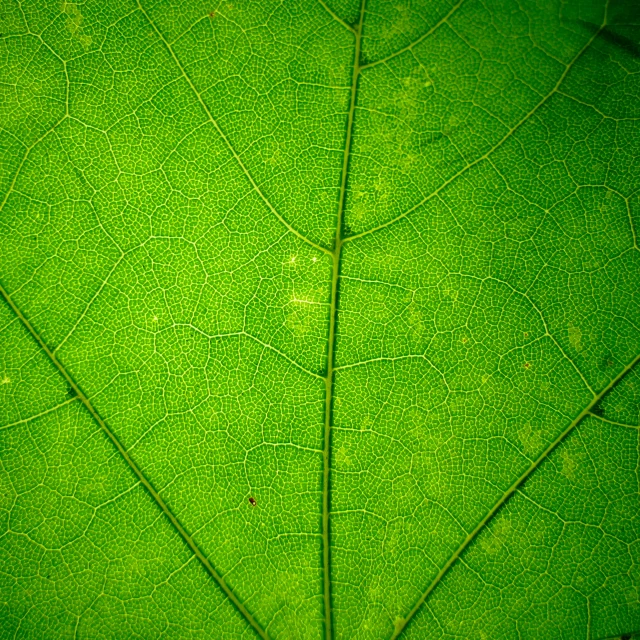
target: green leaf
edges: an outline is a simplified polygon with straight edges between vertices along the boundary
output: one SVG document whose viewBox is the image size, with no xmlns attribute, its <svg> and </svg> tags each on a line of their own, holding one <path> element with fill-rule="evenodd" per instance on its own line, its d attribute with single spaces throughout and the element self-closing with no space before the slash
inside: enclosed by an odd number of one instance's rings
<svg viewBox="0 0 640 640">
<path fill-rule="evenodd" d="M 594 640 L 640 634 L 640 54 L 637 6 L 629 1 L 369 0 L 130 0 L 40 3 L 5 0 L 0 18 L 0 638 L 357 638 Z"/>
</svg>

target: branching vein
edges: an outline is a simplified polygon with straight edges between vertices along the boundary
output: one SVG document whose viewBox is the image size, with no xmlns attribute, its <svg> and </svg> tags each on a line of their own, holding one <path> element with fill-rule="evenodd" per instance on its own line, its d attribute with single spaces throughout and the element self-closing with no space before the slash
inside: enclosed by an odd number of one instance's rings
<svg viewBox="0 0 640 640">
<path fill-rule="evenodd" d="M 388 227 L 405 218 L 435 197 L 461 176 L 465 174 L 472 168 L 488 158 L 496 151 L 536 113 L 543 106 L 557 93 L 571 69 L 577 61 L 592 44 L 606 24 L 606 17 L 603 25 L 587 42 L 567 65 L 554 86 L 548 94 L 541 100 L 513 127 L 493 146 L 485 153 L 466 165 L 443 183 L 430 194 L 403 213 L 388 221 L 366 231 L 346 237 L 343 242 L 350 242 L 377 232 Z"/>
<path fill-rule="evenodd" d="M 317 244 L 306 237 L 291 225 L 275 208 L 258 185 L 237 151 L 219 125 L 183 65 L 178 58 L 173 48 L 139 1 L 138 6 L 152 28 L 163 43 L 171 56 L 180 72 L 193 92 L 209 120 L 231 153 L 252 187 L 273 215 L 293 234 L 305 243 L 326 254 L 332 254 L 327 248 Z"/>
<path fill-rule="evenodd" d="M 237 608 L 258 635 L 265 640 L 269 637 L 226 583 L 224 579 L 211 564 L 208 559 L 145 475 L 115 434 L 106 423 L 77 383 L 13 301 L 4 288 L 0 284 L 0 293 L 42 350 L 43 350 L 83 404 L 92 417 L 109 439 L 141 483 L 146 489 L 208 573 L 218 584 L 225 594 Z"/>
<path fill-rule="evenodd" d="M 516 492 L 542 463 L 567 437 L 587 416 L 592 415 L 593 408 L 606 396 L 609 391 L 615 387 L 640 360 L 640 353 L 631 362 L 627 364 L 615 378 L 600 392 L 589 403 L 567 427 L 542 453 L 514 483 L 507 490 L 484 517 L 467 536 L 442 568 L 403 621 L 397 627 L 391 640 L 395 640 L 400 635 L 407 625 L 451 568 L 458 560 L 487 524 L 503 506 Z"/>
</svg>

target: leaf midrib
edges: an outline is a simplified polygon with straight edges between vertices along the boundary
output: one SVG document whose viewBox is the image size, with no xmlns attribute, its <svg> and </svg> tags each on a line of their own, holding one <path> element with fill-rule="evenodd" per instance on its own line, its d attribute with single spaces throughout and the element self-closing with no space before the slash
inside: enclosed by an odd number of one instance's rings
<svg viewBox="0 0 640 640">
<path fill-rule="evenodd" d="M 327 360 L 327 371 L 325 383 L 324 429 L 323 438 L 323 480 L 322 503 L 323 578 L 323 588 L 325 639 L 331 640 L 332 636 L 331 571 L 330 516 L 330 504 L 331 440 L 334 379 L 335 370 L 334 366 L 340 271 L 340 266 L 343 243 L 343 218 L 346 200 L 347 183 L 359 76 L 361 69 L 361 42 L 366 0 L 361 0 L 359 20 L 357 25 L 353 30 L 355 38 L 354 58 L 350 94 L 350 99 L 340 184 L 340 189 L 334 245 L 332 253 L 332 272 Z"/>
</svg>

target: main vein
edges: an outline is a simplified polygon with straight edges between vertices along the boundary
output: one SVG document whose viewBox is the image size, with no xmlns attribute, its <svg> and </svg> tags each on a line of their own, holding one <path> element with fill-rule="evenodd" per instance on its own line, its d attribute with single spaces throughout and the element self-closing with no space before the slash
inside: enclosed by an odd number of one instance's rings
<svg viewBox="0 0 640 640">
<path fill-rule="evenodd" d="M 74 379 L 18 307 L 0 283 L 0 293 L 39 346 L 43 350 L 96 422 L 112 443 L 138 479 L 146 489 L 208 573 L 213 577 L 225 594 L 232 602 L 258 635 L 265 640 L 269 640 L 268 636 L 226 583 L 223 577 L 218 573 L 166 503 L 136 463 L 115 434 L 108 426 Z"/>
<path fill-rule="evenodd" d="M 540 465 L 567 437 L 592 411 L 604 396 L 623 379 L 628 372 L 640 361 L 640 353 L 629 363 L 622 370 L 601 392 L 597 394 L 572 422 L 559 435 L 506 491 L 485 516 L 467 536 L 442 568 L 403 621 L 396 628 L 391 640 L 397 639 L 409 622 L 455 563 L 492 518 L 515 493 Z"/>
<path fill-rule="evenodd" d="M 323 581 L 325 622 L 325 640 L 330 640 L 332 636 L 331 581 L 330 526 L 330 474 L 332 414 L 334 379 L 334 367 L 340 262 L 343 243 L 342 228 L 346 197 L 347 178 L 352 141 L 358 82 L 360 72 L 361 42 L 366 0 L 361 0 L 359 22 L 354 29 L 355 37 L 355 49 L 345 144 L 343 158 L 337 219 L 334 245 L 332 253 L 333 264 L 332 271 L 327 366 L 323 447 L 322 533 L 323 549 Z"/>
</svg>

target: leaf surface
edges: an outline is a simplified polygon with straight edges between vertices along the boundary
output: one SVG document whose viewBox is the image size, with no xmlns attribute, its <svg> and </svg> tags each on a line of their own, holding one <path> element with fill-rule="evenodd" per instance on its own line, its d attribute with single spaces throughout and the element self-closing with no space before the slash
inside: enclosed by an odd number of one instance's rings
<svg viewBox="0 0 640 640">
<path fill-rule="evenodd" d="M 162 0 L 6 4 L 0 17 L 0 238 L 0 636 L 10 638 L 238 638 L 603 639 L 640 632 L 640 199 L 640 58 L 637 11 L 631 2 L 392 2 L 381 0 L 183 2 Z"/>
</svg>

